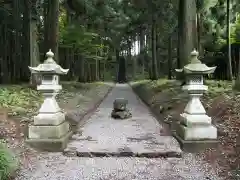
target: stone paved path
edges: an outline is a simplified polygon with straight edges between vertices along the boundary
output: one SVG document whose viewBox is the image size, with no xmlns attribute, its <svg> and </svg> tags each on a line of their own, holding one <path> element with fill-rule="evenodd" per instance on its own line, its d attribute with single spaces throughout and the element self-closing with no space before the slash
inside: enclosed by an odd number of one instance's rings
<svg viewBox="0 0 240 180">
<path fill-rule="evenodd" d="M 126 84 L 117 84 L 112 91 L 86 123 L 84 126 L 78 129 L 78 133 L 74 135 L 72 139 L 64 153 L 70 156 L 76 155 L 85 157 L 88 156 L 134 156 L 141 157 L 177 157 L 181 155 L 181 150 L 177 141 L 171 136 L 161 136 L 161 129 L 163 128 L 151 114 L 149 110 L 133 92 L 130 86 Z M 128 107 L 132 113 L 132 118 L 121 120 L 111 118 L 111 113 L 113 105 L 113 101 L 117 98 L 124 98 L 128 100 Z"/>
</svg>

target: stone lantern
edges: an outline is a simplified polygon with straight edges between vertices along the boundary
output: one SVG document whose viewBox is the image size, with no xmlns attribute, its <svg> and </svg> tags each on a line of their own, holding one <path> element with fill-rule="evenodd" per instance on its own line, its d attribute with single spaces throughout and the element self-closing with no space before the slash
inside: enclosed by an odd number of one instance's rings
<svg viewBox="0 0 240 180">
<path fill-rule="evenodd" d="M 183 73 L 186 78 L 186 83 L 182 89 L 187 91 L 189 95 L 189 100 L 182 114 L 180 114 L 180 122 L 179 126 L 176 130 L 176 137 L 183 143 L 204 141 L 204 143 L 212 141 L 217 139 L 217 128 L 212 125 L 211 121 L 211 117 L 208 116 L 200 100 L 200 98 L 203 94 L 209 88 L 203 84 L 203 75 L 213 73 L 217 67 L 209 67 L 202 63 L 198 58 L 199 53 L 195 49 L 191 54 L 191 60 L 190 64 L 188 64 L 182 69 L 175 69 L 179 73 Z"/>
<path fill-rule="evenodd" d="M 47 58 L 44 62 L 36 67 L 29 67 L 31 73 L 41 74 L 42 80 L 41 84 L 37 86 L 37 91 L 38 89 L 42 93 L 44 97 L 44 101 L 40 108 L 38 114 L 32 119 L 34 120 L 33 124 L 29 125 L 28 137 L 27 141 L 34 146 L 42 148 L 45 150 L 59 150 L 65 148 L 67 140 L 71 134 L 69 123 L 65 119 L 65 114 L 60 108 L 55 98 L 55 97 L 63 87 L 59 83 L 59 75 L 63 75 L 68 73 L 69 69 L 63 69 L 53 60 L 54 54 L 50 50 L 46 54 Z"/>
</svg>

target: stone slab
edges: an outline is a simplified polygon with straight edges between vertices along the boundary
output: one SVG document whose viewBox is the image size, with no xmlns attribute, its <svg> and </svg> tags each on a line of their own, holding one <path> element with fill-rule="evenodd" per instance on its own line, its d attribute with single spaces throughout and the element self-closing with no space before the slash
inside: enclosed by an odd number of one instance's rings
<svg viewBox="0 0 240 180">
<path fill-rule="evenodd" d="M 127 141 L 126 143 L 122 143 L 114 144 L 110 141 L 105 143 L 101 143 L 95 140 L 89 139 L 76 139 L 68 144 L 67 148 L 64 150 L 64 154 L 68 156 L 93 157 L 102 157 L 107 156 L 126 157 L 130 156 L 137 157 L 146 157 L 150 158 L 167 157 L 181 157 L 182 153 L 181 149 L 179 148 L 178 143 L 173 137 L 169 136 L 161 136 L 163 137 L 154 138 L 150 140 L 146 140 L 140 139 L 135 138 Z"/>
<path fill-rule="evenodd" d="M 55 139 L 60 138 L 68 132 L 70 127 L 68 122 L 63 122 L 62 124 L 55 126 L 41 126 L 29 125 L 29 130 L 28 134 L 30 139 L 38 139 L 51 138 Z"/>
<path fill-rule="evenodd" d="M 185 152 L 195 153 L 203 151 L 207 148 L 213 148 L 218 146 L 219 141 L 217 140 L 206 140 L 208 139 L 202 140 L 194 140 L 196 141 L 190 140 L 185 140 L 183 139 L 179 136 L 178 136 L 176 132 L 173 132 L 173 135 L 177 140 L 180 144 L 182 150 Z"/>
<path fill-rule="evenodd" d="M 64 152 L 65 154 L 69 154 L 81 156 L 91 156 L 88 154 L 102 156 L 129 156 L 148 157 L 146 156 L 153 157 L 180 156 L 182 152 L 179 144 L 176 139 L 171 136 L 165 136 L 160 133 L 163 132 L 163 127 L 151 113 L 149 110 L 132 91 L 131 87 L 125 84 L 118 84 L 101 104 L 86 123 L 76 131 L 77 132 L 72 138 Z M 123 97 L 128 100 L 129 109 L 132 114 L 132 117 L 123 121 L 116 120 L 112 117 L 111 119 L 112 103 L 118 97 Z"/>
<path fill-rule="evenodd" d="M 24 141 L 27 143 L 31 145 L 31 146 L 40 150 L 47 151 L 58 152 L 62 152 L 67 146 L 67 144 L 69 140 L 72 135 L 72 131 L 70 131 L 68 132 L 60 138 L 58 139 L 48 139 L 44 138 L 40 139 L 32 139 L 28 138 Z"/>
<path fill-rule="evenodd" d="M 34 125 L 58 125 L 65 121 L 65 113 L 63 112 L 58 112 L 56 113 L 41 113 L 36 116 L 34 116 Z"/>
</svg>

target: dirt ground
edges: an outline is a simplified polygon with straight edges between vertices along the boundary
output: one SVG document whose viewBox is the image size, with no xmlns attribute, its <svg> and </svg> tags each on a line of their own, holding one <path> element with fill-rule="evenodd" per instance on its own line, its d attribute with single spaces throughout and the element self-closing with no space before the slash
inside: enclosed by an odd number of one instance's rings
<svg viewBox="0 0 240 180">
<path fill-rule="evenodd" d="M 0 120 L 0 139 L 4 139 L 7 144 L 12 151 L 19 157 L 20 162 L 20 166 L 27 167 L 31 166 L 30 156 L 34 156 L 37 152 L 37 151 L 27 146 L 24 142 L 27 132 L 27 128 L 28 124 L 32 122 L 33 115 L 37 114 L 37 109 L 41 106 L 42 98 L 40 94 L 34 90 L 30 90 L 27 86 L 20 87 L 16 87 L 6 86 L 4 92 L 0 92 L 0 97 L 7 91 L 11 92 L 12 91 L 19 91 L 17 95 L 24 98 L 30 102 L 22 103 L 22 107 L 15 107 L 13 102 L 7 102 L 3 106 L 9 106 L 8 108 L 4 107 L 1 111 L 8 111 L 8 118 L 4 120 Z M 96 104 L 99 104 L 112 87 L 111 83 L 95 83 L 89 84 L 71 83 L 73 82 L 67 83 L 67 82 L 63 84 L 63 90 L 57 98 L 59 103 L 60 107 L 63 108 L 72 121 L 76 121 L 77 124 L 86 114 L 90 110 L 95 108 Z M 19 92 L 21 91 L 28 92 L 24 96 Z M 39 102 L 34 105 L 36 106 L 31 105 L 36 101 L 36 97 Z M 28 93 L 33 93 L 33 96 Z M 9 108 L 10 107 L 14 109 Z"/>
<path fill-rule="evenodd" d="M 207 149 L 203 152 L 197 153 L 197 157 L 206 161 L 213 167 L 220 176 L 226 178 L 226 180 L 240 180 L 240 123 L 239 119 L 240 97 L 239 93 L 233 91 L 230 83 L 222 81 L 221 82 L 215 81 L 208 81 L 206 82 L 209 87 L 209 91 L 201 98 L 207 112 L 207 114 L 211 116 L 213 120 L 213 124 L 218 128 L 218 135 L 219 143 L 217 147 Z M 182 113 L 187 101 L 187 94 L 181 90 L 180 83 L 175 81 L 160 80 L 151 82 L 147 81 L 133 83 L 133 87 L 136 93 L 152 108 L 158 111 L 164 120 L 164 124 L 169 125 L 170 129 L 174 129 L 174 125 L 177 120 L 180 113 Z"/>
</svg>

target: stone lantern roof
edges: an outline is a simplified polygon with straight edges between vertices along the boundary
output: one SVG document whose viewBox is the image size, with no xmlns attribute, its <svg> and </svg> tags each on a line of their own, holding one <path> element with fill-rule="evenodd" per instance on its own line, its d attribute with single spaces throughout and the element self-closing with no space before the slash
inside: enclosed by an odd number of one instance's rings
<svg viewBox="0 0 240 180">
<path fill-rule="evenodd" d="M 189 64 L 185 65 L 183 69 L 176 69 L 176 71 L 180 73 L 191 74 L 210 74 L 214 72 L 216 68 L 216 66 L 214 67 L 209 67 L 205 64 L 202 63 L 198 58 L 199 53 L 194 49 L 191 53 L 191 62 Z"/>
<path fill-rule="evenodd" d="M 46 53 L 47 59 L 45 60 L 43 64 L 40 64 L 36 67 L 29 67 L 29 68 L 31 72 L 32 73 L 49 74 L 59 74 L 59 75 L 63 74 L 67 74 L 69 70 L 70 69 L 64 69 L 54 61 L 53 56 L 54 58 L 54 53 L 53 53 L 50 48 L 49 52 Z"/>
</svg>

